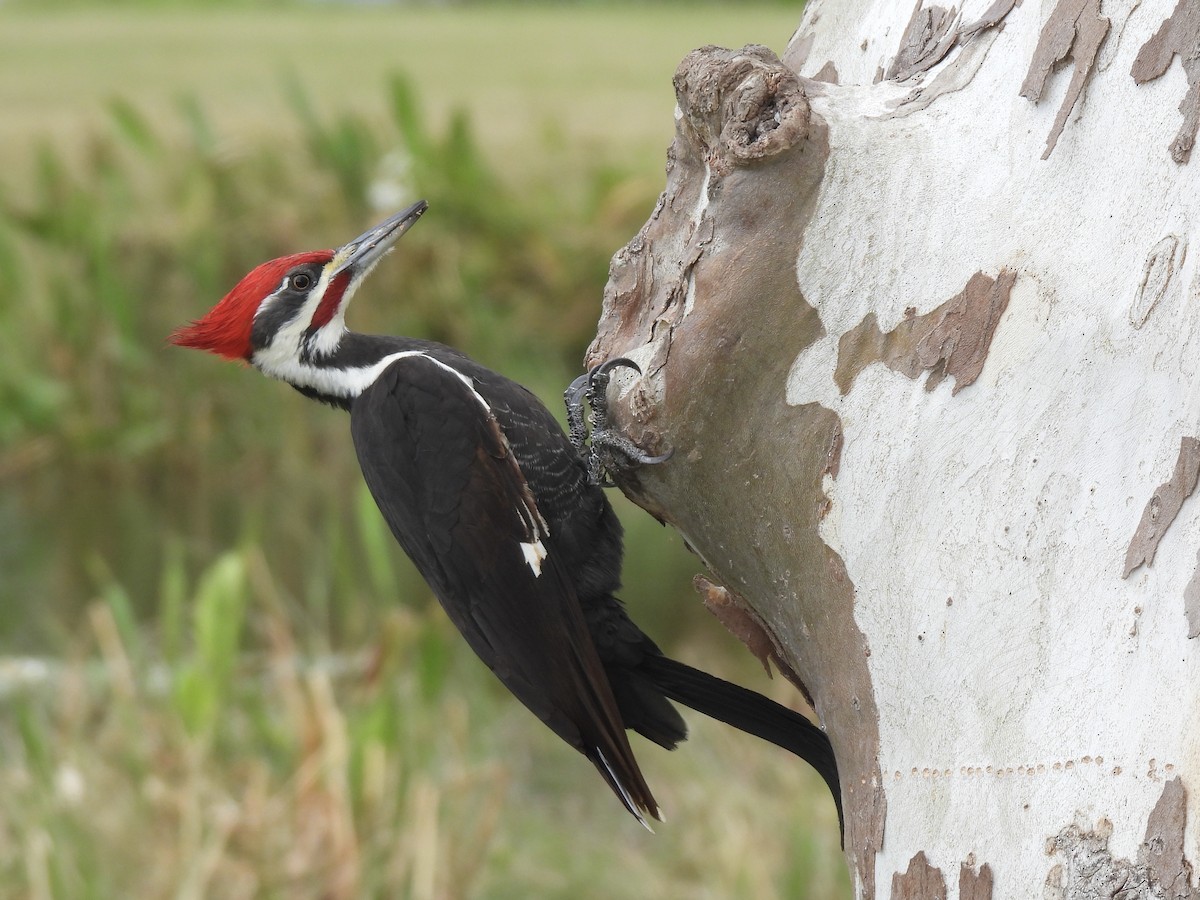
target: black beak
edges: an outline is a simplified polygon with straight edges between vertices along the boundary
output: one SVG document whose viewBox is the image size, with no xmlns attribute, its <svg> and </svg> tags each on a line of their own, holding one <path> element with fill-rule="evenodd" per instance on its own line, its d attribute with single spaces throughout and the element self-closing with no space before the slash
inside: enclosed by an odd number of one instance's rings
<svg viewBox="0 0 1200 900">
<path fill-rule="evenodd" d="M 335 266 L 332 272 L 331 277 L 351 268 L 356 269 L 367 270 L 392 248 L 394 244 L 420 217 L 428 207 L 427 201 L 420 200 L 354 239 L 337 250 L 334 257 Z"/>
</svg>

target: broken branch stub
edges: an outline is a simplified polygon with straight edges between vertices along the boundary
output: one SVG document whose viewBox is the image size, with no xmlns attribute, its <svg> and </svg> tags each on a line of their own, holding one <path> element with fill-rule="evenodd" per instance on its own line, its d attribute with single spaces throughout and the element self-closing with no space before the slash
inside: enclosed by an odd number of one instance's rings
<svg viewBox="0 0 1200 900">
<path fill-rule="evenodd" d="M 644 508 L 677 528 L 723 587 L 745 600 L 783 661 L 811 691 L 813 704 L 834 742 L 844 793 L 847 852 L 867 883 L 874 879 L 874 856 L 882 843 L 883 797 L 878 766 L 878 718 L 867 666 L 869 651 L 853 615 L 854 590 L 840 557 L 822 541 L 818 528 L 829 507 L 822 481 L 836 467 L 842 427 L 836 413 L 816 403 L 789 406 L 785 391 L 790 363 L 824 334 L 819 317 L 798 288 L 794 265 L 816 202 L 829 150 L 827 125 L 812 113 L 802 80 L 765 47 L 749 46 L 737 51 L 705 46 L 684 59 L 674 77 L 679 110 L 668 162 L 666 189 L 640 233 L 613 258 L 597 337 L 588 351 L 588 366 L 619 355 L 635 359 L 645 376 L 622 376 L 620 397 L 611 397 L 614 416 L 622 430 L 649 452 L 674 451 L 668 463 L 640 469 L 620 484 Z"/>
<path fill-rule="evenodd" d="M 660 330 L 678 324 L 687 310 L 692 270 L 713 238 L 713 220 L 707 208 L 731 173 L 756 163 L 765 164 L 810 136 L 810 110 L 795 73 L 783 66 L 770 49 L 752 44 L 737 52 L 710 46 L 692 52 L 682 62 L 673 76 L 679 110 L 676 139 L 668 150 L 667 185 L 649 219 L 636 237 L 613 257 L 597 336 L 585 356 L 589 367 L 615 355 L 613 348 L 628 348 L 647 343 L 656 336 L 666 338 L 661 358 L 648 361 L 660 367 L 671 342 Z M 811 182 L 819 182 L 819 168 Z"/>
<path fill-rule="evenodd" d="M 735 167 L 778 155 L 806 136 L 811 111 L 795 74 L 781 64 L 773 52 L 764 47 L 752 45 L 735 52 L 709 46 L 689 54 L 677 69 L 674 80 L 683 128 L 691 130 L 691 139 L 706 151 L 706 160 L 719 177 L 727 176 Z"/>
</svg>

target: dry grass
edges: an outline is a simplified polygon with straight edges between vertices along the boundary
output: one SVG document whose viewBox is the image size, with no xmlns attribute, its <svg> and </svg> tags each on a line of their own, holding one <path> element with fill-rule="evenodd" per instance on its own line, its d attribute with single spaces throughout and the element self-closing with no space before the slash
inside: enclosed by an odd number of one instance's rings
<svg viewBox="0 0 1200 900">
<path fill-rule="evenodd" d="M 8 694 L 0 727 L 0 894 L 34 898 L 328 898 L 384 897 L 829 898 L 846 893 L 833 808 L 816 775 L 782 752 L 713 723 L 695 721 L 692 739 L 670 755 L 639 741 L 637 750 L 671 820 L 649 836 L 623 812 L 585 761 L 542 728 L 465 652 L 440 613 L 396 610 L 386 617 L 379 642 L 342 657 L 314 656 L 301 650 L 321 638 L 301 633 L 259 553 L 221 557 L 188 593 L 191 638 L 172 661 L 152 656 L 142 634 L 128 631 L 119 610 L 101 601 L 89 609 L 90 634 L 81 637 L 75 657 L 40 683 Z M 239 655 L 243 628 L 260 652 Z M 198 674 L 211 698 L 188 688 Z"/>
</svg>

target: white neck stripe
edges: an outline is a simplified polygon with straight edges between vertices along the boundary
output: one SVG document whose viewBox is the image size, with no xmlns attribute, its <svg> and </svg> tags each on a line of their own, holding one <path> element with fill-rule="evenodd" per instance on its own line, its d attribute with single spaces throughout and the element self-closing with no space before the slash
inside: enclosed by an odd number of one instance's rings
<svg viewBox="0 0 1200 900">
<path fill-rule="evenodd" d="M 371 365 L 353 368 L 318 366 L 301 362 L 293 356 L 279 360 L 268 351 L 257 352 L 252 361 L 264 374 L 301 388 L 312 389 L 323 395 L 350 399 L 358 396 L 379 378 L 392 363 L 400 359 L 411 358 L 424 359 L 457 378 L 470 389 L 473 397 L 490 416 L 492 410 L 477 391 L 471 378 L 421 351 L 409 350 L 387 355 Z"/>
</svg>

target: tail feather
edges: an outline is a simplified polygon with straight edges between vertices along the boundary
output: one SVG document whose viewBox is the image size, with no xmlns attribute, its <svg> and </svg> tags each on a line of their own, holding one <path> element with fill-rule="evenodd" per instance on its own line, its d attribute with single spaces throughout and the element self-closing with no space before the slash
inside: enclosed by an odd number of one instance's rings
<svg viewBox="0 0 1200 900">
<path fill-rule="evenodd" d="M 837 809 L 840 830 L 844 833 L 842 799 L 835 755 L 827 735 L 803 716 L 761 695 L 661 655 L 646 655 L 637 670 L 651 681 L 665 696 L 694 710 L 772 743 L 804 759 L 820 774 L 832 793 Z"/>
<path fill-rule="evenodd" d="M 647 789 L 636 798 L 632 796 L 619 774 L 609 762 L 602 750 L 597 747 L 592 761 L 611 788 L 626 808 L 646 830 L 653 834 L 654 830 L 646 819 L 650 816 L 660 821 L 665 821 L 659 808 Z"/>
</svg>

